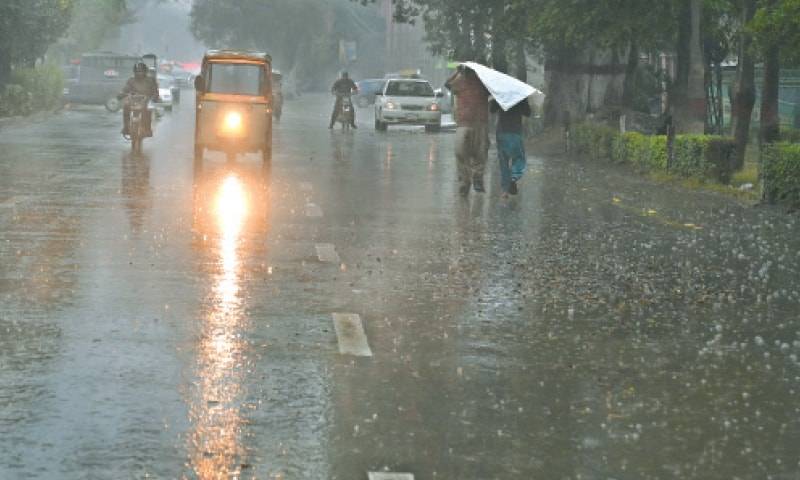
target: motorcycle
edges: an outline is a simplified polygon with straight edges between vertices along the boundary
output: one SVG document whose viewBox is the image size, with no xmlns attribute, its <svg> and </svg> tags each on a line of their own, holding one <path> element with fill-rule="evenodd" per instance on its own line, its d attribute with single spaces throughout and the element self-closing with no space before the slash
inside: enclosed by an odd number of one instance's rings
<svg viewBox="0 0 800 480">
<path fill-rule="evenodd" d="M 137 153 L 141 152 L 143 140 L 147 135 L 145 128 L 144 116 L 149 114 L 148 96 L 144 95 L 132 94 L 127 97 L 130 112 L 129 133 L 129 138 L 131 142 L 132 152 Z"/>
<path fill-rule="evenodd" d="M 337 116 L 337 120 L 342 126 L 343 130 L 349 130 L 353 122 L 354 117 L 354 113 L 352 99 L 350 95 L 342 95 L 341 105 Z"/>
</svg>

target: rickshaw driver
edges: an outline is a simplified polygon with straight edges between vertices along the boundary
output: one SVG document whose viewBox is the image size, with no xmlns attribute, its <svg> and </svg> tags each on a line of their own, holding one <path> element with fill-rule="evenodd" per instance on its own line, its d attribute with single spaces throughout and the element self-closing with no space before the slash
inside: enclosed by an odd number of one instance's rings
<svg viewBox="0 0 800 480">
<path fill-rule="evenodd" d="M 148 74 L 148 68 L 146 64 L 142 62 L 138 62 L 133 68 L 134 76 L 128 80 L 122 91 L 117 97 L 121 101 L 130 94 L 147 96 L 152 101 L 156 102 L 160 101 L 158 86 L 156 79 Z M 122 136 L 129 136 L 130 119 L 130 108 L 129 104 L 126 100 L 123 107 L 123 123 Z M 143 125 L 146 137 L 152 137 L 152 131 L 151 127 L 152 119 L 152 115 L 148 110 L 148 114 L 143 116 Z"/>
</svg>

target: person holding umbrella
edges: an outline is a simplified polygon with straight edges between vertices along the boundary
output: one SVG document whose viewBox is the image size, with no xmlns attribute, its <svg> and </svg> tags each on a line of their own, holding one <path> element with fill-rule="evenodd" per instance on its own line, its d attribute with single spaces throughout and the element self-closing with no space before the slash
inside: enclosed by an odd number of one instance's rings
<svg viewBox="0 0 800 480">
<path fill-rule="evenodd" d="M 496 130 L 496 141 L 501 177 L 501 186 L 504 198 L 518 193 L 517 183 L 522 177 L 526 168 L 526 158 L 523 138 L 522 117 L 530 117 L 532 111 L 527 99 L 518 103 L 506 111 L 501 108 L 495 99 L 491 101 L 490 108 L 493 113 L 498 113 L 498 120 Z"/>
</svg>

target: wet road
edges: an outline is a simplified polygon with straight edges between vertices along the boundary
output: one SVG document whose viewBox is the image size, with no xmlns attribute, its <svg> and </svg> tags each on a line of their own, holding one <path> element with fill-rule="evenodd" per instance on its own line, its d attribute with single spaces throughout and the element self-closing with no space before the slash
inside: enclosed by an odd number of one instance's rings
<svg viewBox="0 0 800 480">
<path fill-rule="evenodd" d="M 160 122 L 142 157 L 132 157 L 119 137 L 117 117 L 92 108 L 75 109 L 49 119 L 4 125 L 0 136 L 0 479 L 188 478 L 367 479 L 366 471 L 412 472 L 416 479 L 800 479 L 800 242 L 797 218 L 776 210 L 740 206 L 725 198 L 652 184 L 625 171 L 555 159 L 533 158 L 519 198 L 501 201 L 493 167 L 488 194 L 457 197 L 452 135 L 403 128 L 376 135 L 364 110 L 357 133 L 327 132 L 328 97 L 311 96 L 287 104 L 282 124 L 276 126 L 274 166 L 265 170 L 256 155 L 231 164 L 211 153 L 199 169 L 192 162 L 193 111 L 186 105 Z M 342 354 L 349 347 L 368 347 L 371 357 Z M 367 345 L 358 345 L 360 322 Z"/>
</svg>

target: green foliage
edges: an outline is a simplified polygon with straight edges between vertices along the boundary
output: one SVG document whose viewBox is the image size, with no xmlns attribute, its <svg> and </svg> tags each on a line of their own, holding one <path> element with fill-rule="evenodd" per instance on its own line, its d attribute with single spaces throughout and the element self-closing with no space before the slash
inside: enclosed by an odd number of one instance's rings
<svg viewBox="0 0 800 480">
<path fill-rule="evenodd" d="M 790 128 L 786 127 L 782 127 L 780 133 L 781 141 L 791 143 L 800 143 L 800 129 Z"/>
<path fill-rule="evenodd" d="M 761 171 L 761 179 L 763 183 L 763 198 L 770 203 L 779 203 L 795 207 L 800 206 L 800 144 L 782 143 L 765 145 L 762 150 Z"/>
<path fill-rule="evenodd" d="M 532 40 L 547 51 L 560 51 L 591 46 L 599 48 L 612 48 L 625 47 L 635 42 L 642 50 L 662 47 L 670 41 L 676 28 L 676 22 L 667 20 L 676 18 L 675 1 L 646 2 L 639 0 L 541 0 L 523 1 L 517 3 L 527 3 L 532 13 L 529 28 Z"/>
<path fill-rule="evenodd" d="M 98 49 L 121 25 L 132 20 L 132 13 L 128 8 L 126 0 L 74 0 L 72 21 L 64 39 L 60 44 L 63 48 L 64 54 L 70 57 L 76 56 L 84 52 Z"/>
<path fill-rule="evenodd" d="M 585 123 L 575 125 L 570 133 L 571 137 L 570 141 L 573 149 L 576 153 L 587 156 L 594 161 L 602 160 L 607 161 L 615 157 L 615 153 L 614 149 L 615 139 L 620 135 L 617 131 L 604 125 Z"/>
<path fill-rule="evenodd" d="M 42 58 L 49 46 L 61 37 L 69 25 L 73 4 L 73 0 L 1 0 L 0 5 L 0 86 L 6 83 L 12 66 L 32 66 L 36 60 Z"/>
<path fill-rule="evenodd" d="M 763 52 L 774 45 L 787 48 L 781 48 L 781 55 L 784 62 L 793 63 L 800 61 L 800 52 L 796 47 L 800 42 L 800 0 L 760 0 L 760 5 L 756 12 L 755 17 L 749 27 L 753 33 L 756 44 Z"/>
<path fill-rule="evenodd" d="M 670 170 L 683 176 L 712 179 L 726 184 L 730 182 L 731 175 L 742 166 L 742 162 L 737 161 L 735 157 L 735 144 L 733 140 L 725 137 L 701 135 L 680 135 L 675 138 L 674 151 L 674 159 Z"/>
<path fill-rule="evenodd" d="M 617 134 L 614 140 L 614 144 L 613 157 L 616 162 L 629 164 L 637 167 L 643 170 L 659 170 L 666 171 L 667 167 L 667 141 L 666 136 L 658 136 L 646 135 L 636 132 L 629 132 L 621 135 Z"/>
<path fill-rule="evenodd" d="M 667 137 L 662 135 L 654 136 L 633 132 L 622 134 L 608 126 L 582 122 L 573 128 L 572 144 L 576 152 L 593 160 L 601 160 L 627 164 L 648 171 L 668 171 L 689 178 L 710 179 L 725 183 L 729 183 L 732 173 L 743 166 L 735 158 L 735 145 L 732 139 L 723 137 L 700 135 L 680 135 L 676 137 L 673 147 L 673 165 L 668 165 Z"/>
<path fill-rule="evenodd" d="M 32 94 L 24 89 L 21 85 L 11 84 L 6 84 L 0 96 L 0 117 L 19 115 L 28 115 L 33 111 L 32 104 Z"/>
<path fill-rule="evenodd" d="M 38 111 L 54 109 L 58 106 L 62 96 L 63 84 L 63 75 L 59 68 L 49 65 L 33 69 L 27 68 L 13 70 L 10 84 L 6 85 L 0 97 L 0 116 L 25 115 Z"/>
</svg>

